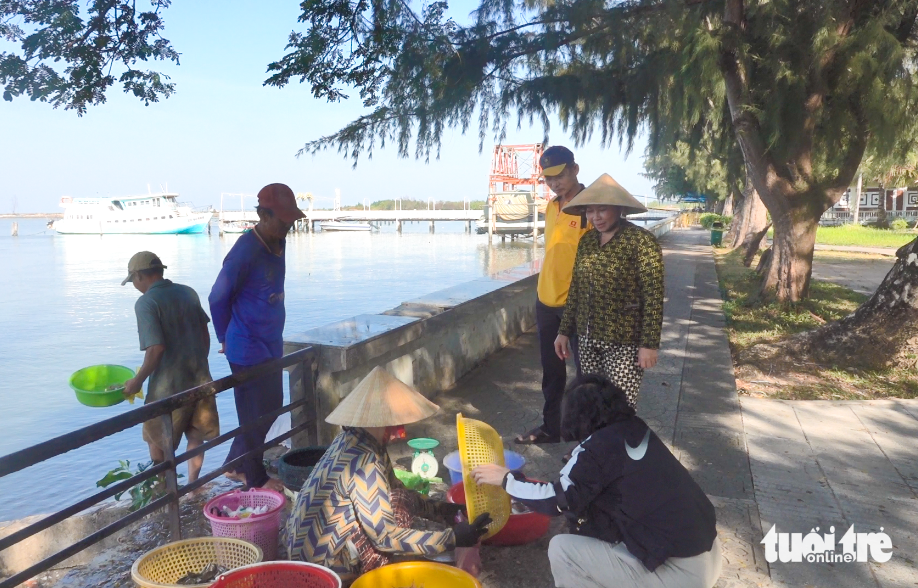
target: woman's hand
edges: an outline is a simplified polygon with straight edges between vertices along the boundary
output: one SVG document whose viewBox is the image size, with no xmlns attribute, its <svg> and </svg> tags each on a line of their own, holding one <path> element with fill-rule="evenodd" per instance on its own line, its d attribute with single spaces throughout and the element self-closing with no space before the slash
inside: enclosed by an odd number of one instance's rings
<svg viewBox="0 0 918 588">
<path fill-rule="evenodd" d="M 569 342 L 570 340 L 568 336 L 559 334 L 554 341 L 554 346 L 556 354 L 561 360 L 566 360 L 571 354 Z"/>
<path fill-rule="evenodd" d="M 638 352 L 636 365 L 641 368 L 646 369 L 652 368 L 656 365 L 658 358 L 658 351 L 655 349 L 639 348 Z"/>
<path fill-rule="evenodd" d="M 508 468 L 494 464 L 483 464 L 473 469 L 471 475 L 477 484 L 487 484 L 497 486 L 502 486 L 505 477 L 510 470 Z"/>
</svg>

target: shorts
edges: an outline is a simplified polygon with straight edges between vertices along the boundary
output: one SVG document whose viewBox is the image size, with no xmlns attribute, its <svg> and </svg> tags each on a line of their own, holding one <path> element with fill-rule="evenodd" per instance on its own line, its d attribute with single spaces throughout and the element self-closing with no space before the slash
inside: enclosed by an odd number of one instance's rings
<svg viewBox="0 0 918 588">
<path fill-rule="evenodd" d="M 187 439 L 192 437 L 203 440 L 212 440 L 220 435 L 219 419 L 215 396 L 209 396 L 192 405 L 185 406 L 172 412 L 173 434 L 173 448 L 177 448 L 184 433 Z M 151 445 L 155 445 L 165 452 L 161 416 L 143 423 L 142 436 L 144 441 Z"/>
</svg>

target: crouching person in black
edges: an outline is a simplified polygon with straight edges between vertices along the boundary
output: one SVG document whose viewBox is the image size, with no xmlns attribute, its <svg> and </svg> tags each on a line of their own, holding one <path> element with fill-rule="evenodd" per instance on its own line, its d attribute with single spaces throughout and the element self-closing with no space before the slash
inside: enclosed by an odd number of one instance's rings
<svg viewBox="0 0 918 588">
<path fill-rule="evenodd" d="M 563 440 L 580 442 L 555 483 L 529 483 L 521 474 L 493 464 L 478 466 L 471 473 L 478 484 L 502 485 L 511 496 L 532 509 L 551 515 L 565 514 L 570 524 L 570 534 L 556 535 L 547 550 L 557 588 L 649 588 L 712 588 L 721 572 L 721 545 L 717 538 L 715 509 L 693 478 L 645 422 L 636 416 L 624 392 L 604 377 L 590 373 L 574 380 L 563 396 L 561 432 Z"/>
</svg>

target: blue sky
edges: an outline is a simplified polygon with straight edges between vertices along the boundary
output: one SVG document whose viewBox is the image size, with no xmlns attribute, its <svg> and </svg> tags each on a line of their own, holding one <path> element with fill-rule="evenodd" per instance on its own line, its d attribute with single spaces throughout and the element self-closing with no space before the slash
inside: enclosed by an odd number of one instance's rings
<svg viewBox="0 0 918 588">
<path fill-rule="evenodd" d="M 86 197 L 137 194 L 163 185 L 197 206 L 219 205 L 220 192 L 252 193 L 269 182 L 286 182 L 297 192 L 314 192 L 317 207 L 330 206 L 335 188 L 340 188 L 344 205 L 389 198 L 484 199 L 493 138 L 486 139 L 483 153 L 478 152 L 477 128 L 464 136 L 457 130 L 446 133 L 439 162 L 397 158 L 394 147 L 376 151 L 372 160 L 362 159 L 357 168 L 334 151 L 296 159 L 295 152 L 308 140 L 333 132 L 363 113 L 358 100 L 332 104 L 312 98 L 308 86 L 295 83 L 282 89 L 263 87 L 267 64 L 283 56 L 288 33 L 297 26 L 299 3 L 294 0 L 262 2 L 247 1 L 201 2 L 178 0 L 165 12 L 166 36 L 181 55 L 181 66 L 153 62 L 151 68 L 170 73 L 178 91 L 170 98 L 148 107 L 116 88 L 109 92 L 107 104 L 90 108 L 84 117 L 23 98 L 0 103 L 0 212 L 9 212 L 15 200 L 17 212 L 57 212 L 60 196 Z M 644 141 L 639 141 L 628 159 L 617 145 L 605 150 L 596 141 L 576 150 L 584 184 L 608 172 L 635 194 L 652 194 L 651 183 L 641 176 Z M 533 143 L 543 138 L 540 126 L 512 131 L 505 143 Z M 556 121 L 549 134 L 551 144 L 571 144 Z M 475 5 L 467 0 L 451 4 L 455 14 L 467 14 Z"/>
</svg>

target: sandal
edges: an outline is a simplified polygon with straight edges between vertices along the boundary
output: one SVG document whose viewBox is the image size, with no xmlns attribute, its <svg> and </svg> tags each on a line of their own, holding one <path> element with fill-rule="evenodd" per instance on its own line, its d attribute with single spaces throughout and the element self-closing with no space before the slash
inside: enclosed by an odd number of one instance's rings
<svg viewBox="0 0 918 588">
<path fill-rule="evenodd" d="M 541 426 L 539 426 L 522 435 L 518 435 L 514 440 L 514 443 L 522 445 L 544 444 L 560 442 L 560 438 L 552 436 L 545 431 Z"/>
</svg>

